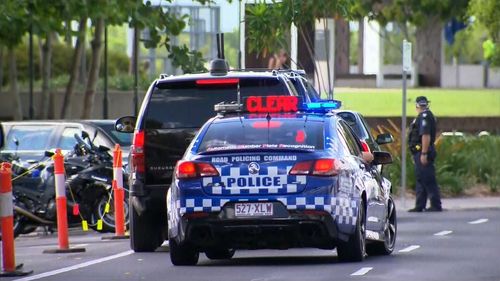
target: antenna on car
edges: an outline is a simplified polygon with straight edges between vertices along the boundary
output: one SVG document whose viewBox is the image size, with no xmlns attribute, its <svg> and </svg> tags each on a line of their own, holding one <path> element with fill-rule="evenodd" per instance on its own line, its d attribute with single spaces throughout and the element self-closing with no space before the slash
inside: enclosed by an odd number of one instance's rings
<svg viewBox="0 0 500 281">
<path fill-rule="evenodd" d="M 229 66 L 226 60 L 225 62 L 224 55 L 224 34 L 222 33 L 218 33 L 216 34 L 217 54 L 217 58 L 211 61 L 210 64 L 210 73 L 213 75 L 226 75 L 228 71 L 229 67 Z"/>
</svg>

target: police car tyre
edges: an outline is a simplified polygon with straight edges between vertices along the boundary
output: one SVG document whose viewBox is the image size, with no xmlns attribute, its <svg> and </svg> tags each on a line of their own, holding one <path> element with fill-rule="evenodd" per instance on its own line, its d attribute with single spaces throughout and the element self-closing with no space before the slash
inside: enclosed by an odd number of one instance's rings
<svg viewBox="0 0 500 281">
<path fill-rule="evenodd" d="M 358 262 L 362 261 L 365 257 L 366 253 L 366 227 L 365 210 L 362 204 L 358 212 L 358 218 L 356 224 L 356 228 L 354 234 L 350 236 L 348 242 L 340 242 L 337 247 L 338 259 L 342 262 Z"/>
<path fill-rule="evenodd" d="M 207 257 L 208 258 L 214 260 L 219 260 L 230 259 L 234 256 L 235 252 L 235 250 L 233 249 L 212 249 L 206 251 L 205 254 Z"/>
<path fill-rule="evenodd" d="M 368 255 L 376 256 L 377 255 L 389 255 L 393 252 L 395 245 L 397 233 L 397 219 L 396 208 L 393 200 L 391 196 L 388 202 L 388 206 L 386 224 L 384 230 L 384 241 L 375 241 L 371 243 L 366 245 L 366 250 Z"/>
<path fill-rule="evenodd" d="M 169 239 L 170 254 L 170 258 L 173 265 L 179 266 L 183 266 L 196 265 L 198 261 L 199 257 L 199 253 L 196 249 L 189 245 L 184 243 L 179 244 L 173 239 Z"/>
<path fill-rule="evenodd" d="M 160 241 L 161 233 L 161 229 L 159 225 L 154 223 L 150 218 L 152 216 L 145 216 L 147 215 L 140 216 L 137 213 L 131 201 L 129 205 L 130 229 L 130 243 L 131 249 L 137 252 L 153 252 L 160 246 L 163 241 Z"/>
</svg>

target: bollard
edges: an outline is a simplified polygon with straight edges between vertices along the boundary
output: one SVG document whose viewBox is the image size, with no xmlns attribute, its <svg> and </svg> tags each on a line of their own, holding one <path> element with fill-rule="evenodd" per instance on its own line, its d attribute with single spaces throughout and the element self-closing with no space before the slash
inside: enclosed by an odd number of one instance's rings
<svg viewBox="0 0 500 281">
<path fill-rule="evenodd" d="M 102 240 L 126 239 L 130 237 L 125 234 L 124 201 L 125 197 L 125 193 L 123 187 L 122 155 L 122 152 L 119 144 L 116 144 L 113 153 L 113 179 L 112 184 L 114 196 L 114 204 L 115 226 L 115 235 L 108 237 L 103 237 Z"/>
<path fill-rule="evenodd" d="M 65 178 L 64 157 L 62 154 L 60 149 L 56 149 L 56 154 L 53 156 L 54 168 L 55 188 L 56 198 L 57 228 L 58 234 L 58 249 L 47 249 L 42 252 L 44 253 L 66 253 L 85 252 L 85 248 L 69 248 L 69 243 L 68 233 L 67 206 Z"/>
<path fill-rule="evenodd" d="M 2 163 L 0 170 L 0 219 L 2 238 L 1 245 L 2 243 L 2 270 L 0 273 L 0 277 L 4 277 L 23 276 L 32 273 L 33 271 L 26 272 L 22 271 L 22 264 L 18 266 L 15 265 L 14 227 L 12 188 L 11 173 L 11 167 L 9 163 Z"/>
</svg>

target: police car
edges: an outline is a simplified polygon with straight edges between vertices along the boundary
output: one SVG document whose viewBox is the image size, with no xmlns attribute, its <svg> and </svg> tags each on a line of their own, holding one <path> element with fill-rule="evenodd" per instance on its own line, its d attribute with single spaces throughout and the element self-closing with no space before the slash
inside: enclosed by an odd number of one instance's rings
<svg viewBox="0 0 500 281">
<path fill-rule="evenodd" d="M 396 237 L 396 214 L 394 202 L 390 195 L 391 184 L 386 178 L 376 178 L 371 165 L 390 164 L 392 160 L 390 153 L 375 151 L 373 163 L 367 163 L 364 159 L 359 139 L 344 120 L 331 111 L 339 106 L 339 101 L 302 104 L 299 97 L 291 96 L 271 96 L 263 97 L 251 96 L 243 100 L 243 104 L 219 104 L 215 106 L 219 114 L 205 123 L 191 143 L 182 159 L 177 163 L 171 187 L 167 193 L 168 227 L 171 260 L 174 265 L 195 265 L 198 261 L 199 253 L 204 252 L 209 259 L 230 259 L 236 249 L 285 249 L 299 247 L 314 247 L 324 249 L 337 249 L 339 259 L 343 261 L 362 261 L 366 253 L 376 255 L 388 255 L 393 251 Z"/>
</svg>

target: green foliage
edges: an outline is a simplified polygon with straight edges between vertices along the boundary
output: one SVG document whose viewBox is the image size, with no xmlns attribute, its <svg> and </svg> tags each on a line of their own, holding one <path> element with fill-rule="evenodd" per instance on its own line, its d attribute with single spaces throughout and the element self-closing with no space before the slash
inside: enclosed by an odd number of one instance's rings
<svg viewBox="0 0 500 281">
<path fill-rule="evenodd" d="M 67 75 L 69 73 L 71 66 L 71 59 L 73 55 L 73 49 L 72 47 L 62 43 L 55 43 L 53 46 L 52 69 L 52 76 L 55 77 L 51 82 L 52 87 L 57 88 L 57 84 L 53 81 L 61 76 Z M 124 50 L 110 50 L 108 52 L 108 72 L 110 76 L 126 73 L 128 73 L 129 63 L 129 59 Z M 15 52 L 20 82 L 27 81 L 29 77 L 28 74 L 28 45 L 24 42 L 16 47 Z M 42 79 L 39 71 L 40 67 L 40 53 L 35 51 L 34 54 L 34 58 L 35 80 Z M 8 74 L 6 70 L 6 65 L 4 65 L 3 80 L 6 84 L 8 79 Z M 91 51 L 87 49 L 87 65 L 90 64 L 91 55 Z"/>
<path fill-rule="evenodd" d="M 493 66 L 500 66 L 500 1 L 496 0 L 471 0 L 468 11 L 470 15 L 476 18 L 478 22 L 485 26 L 488 31 L 489 36 L 492 40 L 495 45 L 493 53 L 489 59 Z"/>
<path fill-rule="evenodd" d="M 497 192 L 500 187 L 500 176 L 498 172 L 500 169 L 500 162 L 496 159 L 500 159 L 500 137 L 496 136 L 484 136 L 482 137 L 468 137 L 464 138 L 454 137 L 443 137 L 439 138 L 436 144 L 437 153 L 436 166 L 436 172 L 437 180 L 443 194 L 456 196 L 462 194 L 469 188 L 477 184 L 484 184 L 489 186 L 491 192 Z M 400 182 L 400 158 L 400 153 L 395 154 L 395 162 L 387 167 L 386 171 L 394 186 L 399 186 Z M 409 154 L 407 158 L 408 183 L 407 186 L 411 189 L 415 188 L 414 166 Z"/>
<path fill-rule="evenodd" d="M 413 0 L 395 0 L 391 1 L 369 0 L 358 0 L 353 9 L 358 15 L 368 15 L 371 19 L 375 19 L 384 25 L 392 21 L 399 23 L 411 23 L 418 26 L 424 23 L 429 17 L 436 16 L 443 20 L 447 20 L 453 17 L 462 18 L 466 13 L 469 0 L 442 0 L 438 1 L 434 0 L 421 0 L 417 1 Z"/>
<path fill-rule="evenodd" d="M 0 44 L 9 47 L 7 48 L 12 48 L 21 43 L 23 36 L 28 30 L 29 22 L 28 5 L 27 1 L 3 0 L 0 5 Z"/>
<path fill-rule="evenodd" d="M 281 47 L 287 49 L 288 45 L 287 43 L 291 25 L 293 23 L 299 28 L 314 21 L 316 19 L 339 16 L 348 17 L 350 9 L 354 2 L 353 0 L 339 0 L 335 1 L 329 0 L 317 0 L 313 1 L 301 0 L 287 0 L 277 1 L 273 0 L 271 4 L 261 0 L 251 5 L 246 5 L 246 21 L 247 39 L 249 51 L 258 55 L 266 56 L 271 53 L 277 52 Z"/>
<path fill-rule="evenodd" d="M 483 60 L 483 51 L 482 44 L 486 36 L 485 32 L 485 28 L 478 22 L 473 22 L 466 28 L 460 31 L 455 34 L 455 41 L 453 45 L 445 44 L 445 58 L 447 62 L 451 62 L 453 56 L 459 58 L 459 63 L 466 64 L 480 64 Z"/>
</svg>

